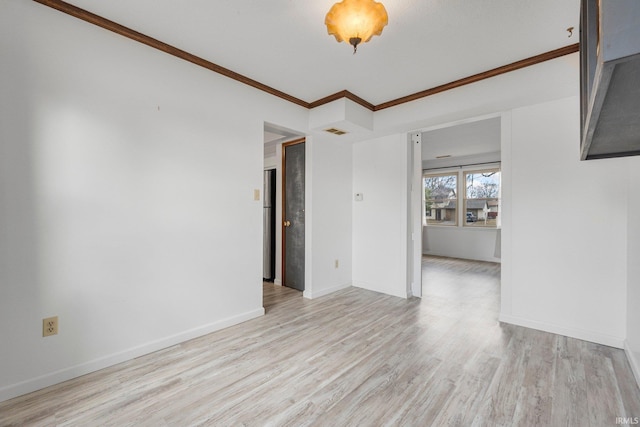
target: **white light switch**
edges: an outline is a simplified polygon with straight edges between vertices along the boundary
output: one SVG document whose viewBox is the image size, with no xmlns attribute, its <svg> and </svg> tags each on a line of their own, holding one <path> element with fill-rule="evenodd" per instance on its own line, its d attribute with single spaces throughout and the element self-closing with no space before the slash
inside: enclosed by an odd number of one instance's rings
<svg viewBox="0 0 640 427">
<path fill-rule="evenodd" d="M 258 189 L 254 189 L 254 201 L 260 201 L 261 199 L 260 194 L 260 190 Z"/>
<path fill-rule="evenodd" d="M 357 201 L 363 201 L 363 193 L 355 193 L 354 200 Z"/>
</svg>

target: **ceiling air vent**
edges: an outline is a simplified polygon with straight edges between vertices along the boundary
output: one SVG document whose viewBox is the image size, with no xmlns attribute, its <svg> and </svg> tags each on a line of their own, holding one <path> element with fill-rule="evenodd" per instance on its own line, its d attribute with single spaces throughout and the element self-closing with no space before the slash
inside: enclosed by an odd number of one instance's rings
<svg viewBox="0 0 640 427">
<path fill-rule="evenodd" d="M 325 131 L 339 136 L 342 135 L 346 134 L 348 132 L 335 128 L 327 128 L 329 129 L 325 129 Z"/>
</svg>

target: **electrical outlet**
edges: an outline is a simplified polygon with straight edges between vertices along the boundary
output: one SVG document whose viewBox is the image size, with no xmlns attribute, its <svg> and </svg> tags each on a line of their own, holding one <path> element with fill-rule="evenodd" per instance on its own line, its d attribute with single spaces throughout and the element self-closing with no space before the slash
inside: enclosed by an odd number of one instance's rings
<svg viewBox="0 0 640 427">
<path fill-rule="evenodd" d="M 58 317 L 57 316 L 43 319 L 43 337 L 51 336 L 53 335 L 57 335 L 58 333 Z"/>
<path fill-rule="evenodd" d="M 335 261 L 335 268 L 338 269 L 339 267 L 339 261 L 337 258 Z"/>
</svg>

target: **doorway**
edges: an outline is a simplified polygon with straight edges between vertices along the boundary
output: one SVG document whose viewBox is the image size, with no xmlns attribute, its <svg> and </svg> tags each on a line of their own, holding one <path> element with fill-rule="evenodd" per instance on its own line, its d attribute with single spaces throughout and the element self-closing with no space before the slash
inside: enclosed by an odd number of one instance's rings
<svg viewBox="0 0 640 427">
<path fill-rule="evenodd" d="M 282 211 L 283 216 L 282 229 L 282 285 L 301 291 L 305 291 L 305 138 L 282 144 L 282 168 L 283 172 Z"/>
<path fill-rule="evenodd" d="M 502 218 L 501 168 L 503 128 L 501 116 L 491 116 L 440 126 L 422 131 L 422 158 L 420 171 L 422 175 L 422 202 L 420 208 L 423 214 L 423 230 L 422 235 L 423 255 L 455 259 L 463 259 L 497 264 L 501 262 L 501 241 L 500 222 Z M 435 275 L 424 274 L 436 264 L 431 262 L 425 265 L 423 257 L 423 284 L 426 288 Z"/>
</svg>

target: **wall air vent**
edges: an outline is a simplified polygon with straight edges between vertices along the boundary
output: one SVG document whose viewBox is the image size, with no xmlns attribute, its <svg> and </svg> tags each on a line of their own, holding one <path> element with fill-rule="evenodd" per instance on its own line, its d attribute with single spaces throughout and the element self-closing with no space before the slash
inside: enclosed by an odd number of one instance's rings
<svg viewBox="0 0 640 427">
<path fill-rule="evenodd" d="M 335 128 L 327 128 L 329 129 L 325 129 L 325 131 L 339 136 L 342 135 L 346 134 L 348 132 Z"/>
</svg>

